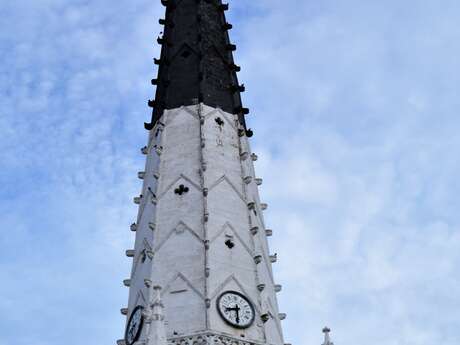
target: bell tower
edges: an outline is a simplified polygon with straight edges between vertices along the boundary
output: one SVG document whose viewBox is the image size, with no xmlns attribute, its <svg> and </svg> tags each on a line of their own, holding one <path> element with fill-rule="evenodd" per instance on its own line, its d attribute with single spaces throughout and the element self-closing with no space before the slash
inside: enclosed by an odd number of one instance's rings
<svg viewBox="0 0 460 345">
<path fill-rule="evenodd" d="M 273 278 L 272 267 L 278 256 L 270 253 L 267 239 L 273 232 L 265 226 L 264 215 L 267 205 L 260 201 L 258 190 L 263 181 L 255 175 L 253 162 L 259 157 L 251 152 L 249 138 L 254 134 L 246 126 L 245 118 L 250 111 L 242 105 L 241 94 L 246 88 L 238 82 L 237 73 L 241 68 L 234 63 L 232 52 L 237 48 L 229 39 L 229 30 L 233 27 L 225 20 L 225 12 L 230 7 L 219 0 L 161 0 L 167 14 L 159 21 L 164 27 L 164 34 L 157 39 L 162 48 L 160 57 L 153 60 L 158 67 L 158 76 L 151 81 L 156 88 L 155 98 L 147 103 L 152 109 L 152 120 L 144 126 L 149 132 L 148 143 L 141 151 L 146 157 L 145 169 L 137 175 L 143 182 L 141 194 L 133 199 L 139 206 L 137 220 L 130 226 L 135 235 L 134 249 L 127 250 L 126 254 L 132 261 L 131 277 L 123 282 L 129 289 L 129 303 L 121 312 L 128 318 L 124 339 L 118 341 L 119 345 L 146 344 L 150 345 L 181 344 L 257 344 L 284 345 L 281 322 L 286 316 L 279 312 L 276 294 L 282 290 Z"/>
</svg>

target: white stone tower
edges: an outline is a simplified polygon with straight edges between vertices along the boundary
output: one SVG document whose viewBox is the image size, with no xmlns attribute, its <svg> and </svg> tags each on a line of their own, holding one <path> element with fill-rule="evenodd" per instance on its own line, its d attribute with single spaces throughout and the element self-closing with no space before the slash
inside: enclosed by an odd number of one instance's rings
<svg viewBox="0 0 460 345">
<path fill-rule="evenodd" d="M 138 176 L 143 181 L 142 194 L 133 201 L 140 206 L 137 219 L 130 229 L 137 234 L 134 249 L 125 252 L 133 261 L 131 277 L 123 282 L 129 289 L 129 305 L 121 311 L 127 318 L 125 338 L 117 342 L 121 345 L 144 344 L 148 345 L 173 344 L 261 344 L 284 345 L 281 322 L 286 316 L 279 312 L 276 294 L 282 289 L 273 278 L 272 265 L 277 259 L 277 255 L 270 255 L 267 238 L 273 232 L 265 227 L 263 212 L 268 206 L 260 201 L 258 190 L 263 181 L 255 176 L 253 163 L 258 157 L 250 151 L 249 139 L 253 132 L 246 128 L 245 116 L 250 112 L 242 106 L 240 94 L 245 88 L 238 83 L 237 74 L 239 67 L 234 64 L 232 51 L 237 48 L 229 42 L 228 31 L 232 26 L 225 21 L 225 13 L 229 6 L 218 0 L 161 0 L 166 9 L 166 18 L 159 21 L 164 27 L 164 35 L 157 40 L 162 46 L 161 58 L 154 60 L 159 67 L 157 79 L 152 80 L 152 84 L 157 86 L 156 99 L 148 103 L 153 109 L 152 122 L 144 125 L 149 132 L 148 144 L 141 152 L 146 155 L 146 168 Z"/>
</svg>

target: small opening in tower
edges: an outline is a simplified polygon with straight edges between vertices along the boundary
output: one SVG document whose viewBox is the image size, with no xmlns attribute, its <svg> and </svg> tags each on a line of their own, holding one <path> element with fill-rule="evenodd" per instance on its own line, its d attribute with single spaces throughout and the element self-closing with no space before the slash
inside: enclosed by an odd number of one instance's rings
<svg viewBox="0 0 460 345">
<path fill-rule="evenodd" d="M 224 121 L 219 117 L 218 116 L 215 120 L 215 121 L 219 126 L 223 126 L 224 125 Z"/>
<path fill-rule="evenodd" d="M 189 50 L 184 50 L 186 51 L 182 52 L 181 56 L 184 58 L 188 58 L 191 54 Z"/>
<path fill-rule="evenodd" d="M 226 246 L 230 249 L 232 249 L 235 245 L 235 243 L 230 239 L 228 239 L 225 243 Z"/>
<path fill-rule="evenodd" d="M 182 196 L 184 194 L 189 192 L 189 188 L 183 185 L 180 185 L 179 187 L 174 190 L 175 194 Z"/>
</svg>

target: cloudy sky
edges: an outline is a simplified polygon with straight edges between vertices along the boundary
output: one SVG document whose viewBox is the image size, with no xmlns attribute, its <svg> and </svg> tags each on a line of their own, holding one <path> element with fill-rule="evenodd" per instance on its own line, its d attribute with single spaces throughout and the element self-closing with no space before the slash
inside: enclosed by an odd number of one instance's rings
<svg viewBox="0 0 460 345">
<path fill-rule="evenodd" d="M 270 245 L 280 258 L 275 277 L 284 287 L 279 303 L 288 318 L 284 323 L 286 341 L 298 345 L 319 345 L 322 341 L 321 327 L 331 326 L 335 345 L 458 345 L 460 341 L 460 89 L 460 2 L 453 0 L 230 0 L 229 21 L 235 25 L 230 37 L 238 46 L 236 60 L 243 68 L 239 79 L 246 84 L 245 104 L 252 109 L 248 124 L 255 130 L 252 147 L 261 156 L 255 169 L 265 181 L 261 196 L 270 206 L 266 214 L 267 223 L 276 231 Z M 131 200 L 141 189 L 136 173 L 143 168 L 143 157 L 138 150 L 147 142 L 143 122 L 150 119 L 146 101 L 154 92 L 148 81 L 156 74 L 151 58 L 160 55 L 155 40 L 160 30 L 157 21 L 165 9 L 154 0 L 5 0 L 0 3 L 0 284 L 0 345 L 111 345 L 123 335 L 124 321 L 118 310 L 127 303 L 127 290 L 121 285 L 131 269 L 123 253 L 134 244 L 129 227 L 137 212 Z"/>
</svg>

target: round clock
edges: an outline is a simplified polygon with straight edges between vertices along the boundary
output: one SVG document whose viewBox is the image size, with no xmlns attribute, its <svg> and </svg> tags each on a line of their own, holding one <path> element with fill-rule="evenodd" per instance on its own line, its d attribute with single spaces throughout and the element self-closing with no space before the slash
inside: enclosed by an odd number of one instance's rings
<svg viewBox="0 0 460 345">
<path fill-rule="evenodd" d="M 221 294 L 217 301 L 217 308 L 222 318 L 229 324 L 234 327 L 239 328 L 247 328 L 251 326 L 254 321 L 255 317 L 255 313 L 254 308 L 249 299 L 242 294 L 238 292 L 234 291 L 228 291 Z"/>
<path fill-rule="evenodd" d="M 125 334 L 125 340 L 127 345 L 132 345 L 139 339 L 141 332 L 143 324 L 143 309 L 145 309 L 141 306 L 137 306 L 132 312 L 128 322 Z"/>
</svg>

